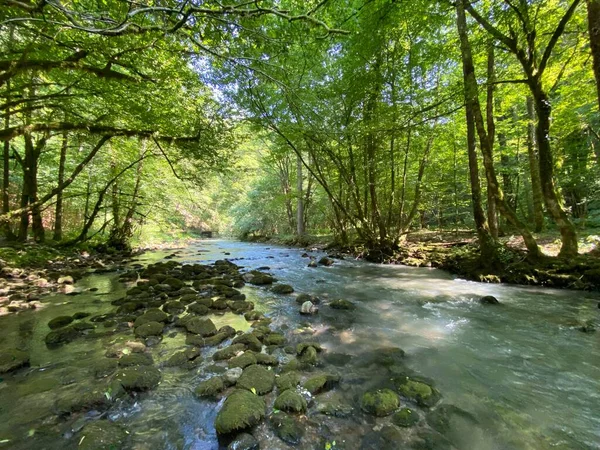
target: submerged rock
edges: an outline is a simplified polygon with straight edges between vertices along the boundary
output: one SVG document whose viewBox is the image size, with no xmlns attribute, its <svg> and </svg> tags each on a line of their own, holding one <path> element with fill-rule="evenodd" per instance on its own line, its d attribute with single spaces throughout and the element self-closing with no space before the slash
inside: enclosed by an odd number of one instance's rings
<svg viewBox="0 0 600 450">
<path fill-rule="evenodd" d="M 277 436 L 285 442 L 292 445 L 295 445 L 299 443 L 304 435 L 304 428 L 295 418 L 284 413 L 279 412 L 271 415 L 270 420 L 272 426 Z"/>
<path fill-rule="evenodd" d="M 310 378 L 304 383 L 303 387 L 313 395 L 332 389 L 336 385 L 340 382 L 340 376 L 331 374 L 319 374 L 321 375 L 316 375 Z"/>
<path fill-rule="evenodd" d="M 119 370 L 116 375 L 115 378 L 123 387 L 126 391 L 146 391 L 155 388 L 159 383 L 161 379 L 161 374 L 159 370 L 152 366 L 137 366 Z"/>
<path fill-rule="evenodd" d="M 440 397 L 439 392 L 427 383 L 407 377 L 402 377 L 404 378 L 395 379 L 394 382 L 400 394 L 406 398 L 414 401 L 421 406 L 430 407 L 435 405 L 439 401 Z"/>
<path fill-rule="evenodd" d="M 118 425 L 107 420 L 98 420 L 100 421 L 90 422 L 84 426 L 78 438 L 78 450 L 111 450 L 123 448 L 127 439 L 128 435 L 125 429 Z"/>
<path fill-rule="evenodd" d="M 76 339 L 82 334 L 77 330 L 72 327 L 65 327 L 52 331 L 45 336 L 45 342 L 48 347 L 54 347 L 69 343 Z"/>
<path fill-rule="evenodd" d="M 265 417 L 266 411 L 266 406 L 264 400 L 260 397 L 247 390 L 237 390 L 228 396 L 223 405 L 216 418 L 215 427 L 218 434 L 223 435 L 229 434 L 236 431 L 240 431 L 255 426 Z"/>
<path fill-rule="evenodd" d="M 383 417 L 389 415 L 399 408 L 400 402 L 397 394 L 389 389 L 382 389 L 378 390 L 367 391 L 362 397 L 360 402 L 362 410 L 367 413 L 379 417 Z"/>
<path fill-rule="evenodd" d="M 153 364 L 153 359 L 150 354 L 140 353 L 133 353 L 131 354 L 122 356 L 119 360 L 118 363 L 120 367 L 141 366 L 149 366 Z"/>
<path fill-rule="evenodd" d="M 70 316 L 58 316 L 48 322 L 48 327 L 53 330 L 60 328 L 62 328 L 70 324 L 74 321 L 74 318 Z"/>
<path fill-rule="evenodd" d="M 276 294 L 280 294 L 285 295 L 290 294 L 294 292 L 294 290 L 292 286 L 287 284 L 275 284 L 271 289 L 272 292 Z"/>
<path fill-rule="evenodd" d="M 227 450 L 259 450 L 260 446 L 258 441 L 251 435 L 247 433 L 242 433 L 235 437 L 235 439 L 231 442 L 227 448 Z"/>
<path fill-rule="evenodd" d="M 353 310 L 357 307 L 351 302 L 343 299 L 339 299 L 331 302 L 329 305 L 332 309 L 345 310 Z"/>
<path fill-rule="evenodd" d="M 361 441 L 360 450 L 395 450 L 401 448 L 407 448 L 402 445 L 404 434 L 400 429 L 393 425 L 384 425 L 380 430 L 367 433 Z M 438 449 L 436 447 L 432 447 L 431 450 Z"/>
<path fill-rule="evenodd" d="M 239 353 L 245 350 L 246 346 L 243 344 L 233 344 L 225 348 L 217 351 L 213 354 L 213 358 L 215 361 L 231 359 Z"/>
<path fill-rule="evenodd" d="M 282 411 L 294 413 L 298 413 L 305 412 L 307 408 L 307 403 L 305 399 L 298 393 L 292 389 L 288 389 L 279 395 L 275 401 L 274 408 Z"/>
<path fill-rule="evenodd" d="M 411 427 L 419 422 L 419 417 L 418 413 L 414 410 L 407 408 L 403 408 L 392 416 L 392 422 L 396 425 L 402 427 Z"/>
<path fill-rule="evenodd" d="M 240 377 L 237 381 L 236 386 L 239 388 L 254 392 L 260 395 L 262 395 L 272 391 L 275 383 L 275 376 L 273 372 L 261 366 L 255 365 L 251 365 L 245 369 Z"/>
<path fill-rule="evenodd" d="M 17 349 L 9 349 L 3 350 L 0 354 L 0 374 L 14 371 L 18 369 L 29 365 L 29 355 L 26 353 Z"/>
<path fill-rule="evenodd" d="M 495 296 L 488 295 L 490 296 L 484 296 L 479 299 L 480 303 L 484 304 L 497 305 L 501 303 L 494 297 Z"/>
<path fill-rule="evenodd" d="M 288 389 L 292 389 L 299 385 L 300 381 L 300 375 L 294 371 L 290 371 L 276 378 L 276 386 L 280 393 Z"/>
<path fill-rule="evenodd" d="M 318 307 L 315 306 L 312 302 L 308 301 L 307 301 L 302 304 L 302 305 L 300 309 L 300 314 L 307 315 L 313 315 L 318 313 Z"/>
<path fill-rule="evenodd" d="M 334 260 L 328 257 L 323 257 L 319 259 L 318 264 L 326 266 L 331 266 L 334 264 Z"/>
</svg>

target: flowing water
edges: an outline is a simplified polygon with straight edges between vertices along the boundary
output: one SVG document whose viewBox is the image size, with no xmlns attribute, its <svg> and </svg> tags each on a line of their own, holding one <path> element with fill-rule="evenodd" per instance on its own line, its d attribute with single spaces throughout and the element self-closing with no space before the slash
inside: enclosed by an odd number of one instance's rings
<svg viewBox="0 0 600 450">
<path fill-rule="evenodd" d="M 331 367 L 341 374 L 345 398 L 354 399 L 377 375 L 360 365 L 363 359 L 386 347 L 400 347 L 406 351 L 405 365 L 418 374 L 433 380 L 442 395 L 442 404 L 452 404 L 470 413 L 469 420 L 454 420 L 446 433 L 458 449 L 600 449 L 600 333 L 581 333 L 574 324 L 600 318 L 599 295 L 590 293 L 467 282 L 435 269 L 376 265 L 345 259 L 329 267 L 309 268 L 301 250 L 221 240 L 202 240 L 178 251 L 173 259 L 185 263 L 210 263 L 226 257 L 250 270 L 266 265 L 279 281 L 293 285 L 297 292 L 315 294 L 325 301 L 317 316 L 300 316 L 294 297 L 275 295 L 267 290 L 248 286 L 241 289 L 256 308 L 273 320 L 272 328 L 285 329 L 290 339 L 301 338 L 319 341 L 330 355 L 343 355 L 348 363 L 336 361 Z M 100 414 L 93 411 L 66 419 L 54 415 L 56 399 L 91 383 L 90 367 L 113 344 L 133 338 L 129 335 L 97 333 L 54 350 L 43 344 L 49 319 L 82 311 L 100 315 L 115 308 L 109 302 L 124 295 L 126 288 L 114 274 L 92 274 L 75 285 L 83 293 L 77 296 L 55 295 L 45 299 L 45 308 L 0 318 L 0 350 L 17 347 L 29 351 L 32 365 L 0 380 L 0 448 L 60 449 L 77 447 L 77 430 Z M 130 434 L 129 449 L 218 449 L 213 423 L 222 402 L 199 400 L 192 395 L 196 384 L 210 376 L 205 366 L 195 371 L 163 370 L 163 380 L 157 389 L 112 407 L 104 416 L 125 426 Z M 360 448 L 362 435 L 385 424 L 387 419 L 364 420 L 359 413 L 338 420 L 309 412 L 310 419 L 325 424 L 312 427 L 340 448 Z M 170 333 L 151 353 L 159 364 L 185 343 L 183 333 Z M 291 449 L 275 437 L 267 425 L 261 424 L 254 434 L 262 435 L 260 448 Z M 227 314 L 213 318 L 217 327 L 228 324 L 241 331 L 250 327 L 243 317 Z M 333 311 L 326 304 L 328 299 L 344 298 L 358 305 L 353 312 Z M 155 251 L 144 254 L 138 262 L 144 264 L 158 261 L 172 252 Z M 308 433 L 300 448 L 323 448 L 323 440 Z M 502 305 L 481 305 L 478 300 L 483 295 L 495 295 Z M 215 349 L 203 349 L 204 357 Z"/>
</svg>

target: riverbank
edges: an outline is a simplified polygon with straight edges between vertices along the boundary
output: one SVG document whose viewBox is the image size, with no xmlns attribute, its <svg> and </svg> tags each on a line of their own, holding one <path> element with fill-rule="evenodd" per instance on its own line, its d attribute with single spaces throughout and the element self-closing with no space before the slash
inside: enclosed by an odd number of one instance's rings
<svg viewBox="0 0 600 450">
<path fill-rule="evenodd" d="M 557 235 L 547 234 L 539 238 L 540 247 L 545 257 L 537 261 L 529 261 L 520 238 L 508 236 L 501 239 L 500 264 L 490 267 L 481 267 L 475 233 L 465 230 L 451 232 L 429 231 L 422 231 L 410 234 L 400 248 L 391 253 L 370 250 L 359 244 L 343 246 L 333 243 L 332 236 L 306 236 L 300 242 L 292 236 L 273 237 L 259 242 L 300 247 L 307 249 L 315 248 L 326 251 L 334 258 L 346 256 L 384 264 L 399 264 L 414 267 L 432 267 L 441 269 L 468 280 L 489 283 L 500 283 L 593 291 L 600 291 L 600 251 L 594 247 L 592 238 L 582 238 L 581 253 L 577 258 L 564 259 L 557 256 L 558 250 Z"/>
</svg>

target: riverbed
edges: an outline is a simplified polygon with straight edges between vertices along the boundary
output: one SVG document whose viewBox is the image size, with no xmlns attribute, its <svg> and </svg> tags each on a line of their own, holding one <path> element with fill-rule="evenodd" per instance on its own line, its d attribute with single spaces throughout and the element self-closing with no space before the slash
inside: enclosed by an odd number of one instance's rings
<svg viewBox="0 0 600 450">
<path fill-rule="evenodd" d="M 297 293 L 307 293 L 321 298 L 318 315 L 302 316 L 293 295 L 278 295 L 263 287 L 245 286 L 241 290 L 256 309 L 272 320 L 271 328 L 284 331 L 289 341 L 316 340 L 323 348 L 323 369 L 341 376 L 339 387 L 325 395 L 325 401 L 342 401 L 349 409 L 338 417 L 321 414 L 323 401 L 316 396 L 304 418 L 304 436 L 295 447 L 279 439 L 265 420 L 252 431 L 264 449 L 313 448 L 377 448 L 380 430 L 389 424 L 389 418 L 368 418 L 360 410 L 358 400 L 363 391 L 376 385 L 384 375 L 369 359 L 384 349 L 401 348 L 406 354 L 401 363 L 416 374 L 434 382 L 442 398 L 436 406 L 417 410 L 422 422 L 415 428 L 400 429 L 396 448 L 410 448 L 419 429 L 430 429 L 426 416 L 444 405 L 453 405 L 461 412 L 450 419 L 442 434 L 456 449 L 600 449 L 600 333 L 584 333 L 579 330 L 580 323 L 599 322 L 598 293 L 478 283 L 461 280 L 437 269 L 375 265 L 347 258 L 327 267 L 309 268 L 305 250 L 223 240 L 200 240 L 183 249 L 147 252 L 131 264 L 145 265 L 166 259 L 186 264 L 207 264 L 226 258 L 248 270 L 261 268 L 282 282 L 292 285 Z M 212 376 L 207 370 L 212 349 L 202 349 L 206 363 L 190 371 L 162 369 L 162 381 L 156 389 L 115 404 L 105 411 L 82 411 L 67 416 L 56 413 L 56 400 L 94 383 L 89 367 L 115 345 L 132 338 L 132 334 L 98 333 L 49 350 L 43 340 L 49 330 L 46 324 L 54 317 L 84 312 L 96 317 L 115 308 L 110 302 L 123 296 L 130 285 L 120 282 L 117 273 L 91 274 L 76 283 L 79 296 L 57 294 L 43 298 L 44 308 L 0 318 L 0 349 L 18 348 L 30 354 L 30 367 L 3 376 L 0 385 L 0 448 L 62 449 L 79 447 L 78 432 L 90 420 L 110 420 L 125 427 L 129 435 L 125 449 L 219 449 L 214 421 L 224 399 L 198 399 L 193 392 L 198 383 Z M 172 331 L 149 350 L 157 364 L 166 360 L 174 351 L 185 348 L 185 333 Z M 244 317 L 227 314 L 212 317 L 218 328 L 226 324 L 242 332 L 251 327 Z M 341 298 L 357 305 L 353 312 L 330 309 L 327 302 Z M 493 294 L 500 305 L 480 304 L 480 297 Z M 324 255 L 316 250 L 308 253 L 318 259 Z M 285 353 L 276 353 L 284 364 Z"/>
</svg>

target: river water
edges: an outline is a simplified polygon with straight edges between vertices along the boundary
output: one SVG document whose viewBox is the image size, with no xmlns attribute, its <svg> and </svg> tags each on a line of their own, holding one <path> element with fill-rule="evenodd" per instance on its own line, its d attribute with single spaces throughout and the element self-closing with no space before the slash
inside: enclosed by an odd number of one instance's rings
<svg viewBox="0 0 600 450">
<path fill-rule="evenodd" d="M 275 295 L 267 290 L 248 286 L 241 290 L 257 309 L 273 320 L 272 328 L 287 330 L 286 334 L 319 341 L 329 354 L 352 356 L 353 363 L 335 365 L 350 398 L 369 382 L 359 368 L 361 358 L 386 347 L 401 347 L 406 353 L 405 364 L 419 375 L 432 379 L 442 395 L 442 404 L 452 404 L 469 413 L 474 420 L 454 421 L 447 433 L 458 449 L 600 449 L 600 333 L 581 333 L 574 324 L 590 320 L 599 322 L 598 294 L 572 291 L 475 283 L 458 279 L 437 269 L 377 265 L 346 259 L 329 267 L 309 268 L 302 250 L 224 240 L 201 240 L 175 252 L 174 260 L 185 263 L 210 263 L 226 257 L 250 270 L 267 265 L 278 280 L 292 285 L 298 293 L 312 293 L 324 300 L 318 316 L 301 316 L 293 296 Z M 77 432 L 86 421 L 95 419 L 95 412 L 58 419 L 54 413 L 57 398 L 90 384 L 89 366 L 112 346 L 129 338 L 109 333 L 73 342 L 57 349 L 47 349 L 44 343 L 49 319 L 82 311 L 97 315 L 111 310 L 110 301 L 123 296 L 126 288 L 114 274 L 92 274 L 75 285 L 84 292 L 78 296 L 54 295 L 46 298 L 43 309 L 0 318 L 0 350 L 17 347 L 30 352 L 31 367 L 3 377 L 0 383 L 0 448 L 77 448 Z M 208 376 L 202 368 L 189 372 L 163 370 L 163 380 L 157 389 L 109 409 L 103 416 L 124 425 L 130 433 L 129 449 L 218 449 L 213 422 L 222 403 L 195 399 L 192 389 Z M 368 421 L 352 417 L 327 423 L 327 432 L 317 426 L 318 433 L 329 433 L 339 448 L 360 448 L 363 434 L 379 427 L 386 419 Z M 164 361 L 174 350 L 184 346 L 185 337 L 180 333 L 165 338 L 152 352 L 155 361 Z M 264 424 L 255 433 L 264 435 L 261 448 L 284 449 L 291 447 L 274 437 Z M 241 331 L 250 328 L 242 316 L 226 315 L 214 318 L 217 327 L 228 324 Z M 340 298 L 354 302 L 358 308 L 353 312 L 334 311 L 326 306 L 327 301 Z M 151 251 L 139 258 L 138 263 L 145 264 L 161 260 L 173 251 Z M 478 300 L 483 295 L 495 295 L 502 305 L 481 305 Z M 309 433 L 300 448 L 321 448 Z M 310 419 L 322 420 L 309 410 Z"/>
</svg>

